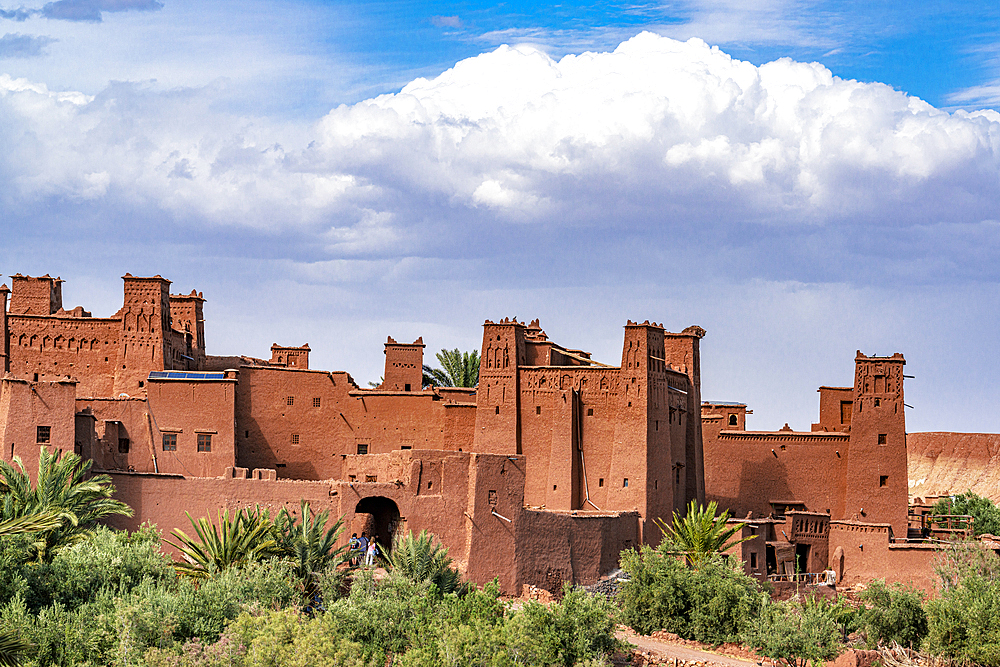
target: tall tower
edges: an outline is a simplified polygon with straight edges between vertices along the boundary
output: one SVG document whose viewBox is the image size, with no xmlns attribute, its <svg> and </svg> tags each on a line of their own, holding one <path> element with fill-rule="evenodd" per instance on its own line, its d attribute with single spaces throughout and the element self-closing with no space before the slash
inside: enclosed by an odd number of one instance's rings
<svg viewBox="0 0 1000 667">
<path fill-rule="evenodd" d="M 189 295 L 170 295 L 169 299 L 170 311 L 170 326 L 183 333 L 190 346 L 185 354 L 193 359 L 190 370 L 199 370 L 204 368 L 206 353 L 203 306 L 205 300 L 202 294 L 193 290 Z"/>
<path fill-rule="evenodd" d="M 7 317 L 7 302 L 10 291 L 5 283 L 0 286 L 0 378 L 10 370 L 9 349 L 9 331 Z"/>
<path fill-rule="evenodd" d="M 695 325 L 686 328 L 680 333 L 665 333 L 664 348 L 664 360 L 674 370 L 685 373 L 689 380 L 689 389 L 686 399 L 685 465 L 684 470 L 685 486 L 684 503 L 685 507 L 692 499 L 703 505 L 705 499 L 702 425 L 700 416 L 701 408 L 700 379 L 700 340 L 705 336 L 706 330 L 699 326 Z"/>
<path fill-rule="evenodd" d="M 475 452 L 513 455 L 522 453 L 520 437 L 520 397 L 519 370 L 525 359 L 524 326 L 515 319 L 505 319 L 497 323 L 487 320 L 484 325 L 483 344 L 481 354 L 479 382 L 477 392 L 477 410 L 474 448 Z"/>
<path fill-rule="evenodd" d="M 23 276 L 19 273 L 11 276 L 13 291 L 10 306 L 10 315 L 36 315 L 47 316 L 55 313 L 62 308 L 62 301 L 61 286 L 63 281 L 59 278 L 53 278 L 47 275 L 40 277 Z"/>
<path fill-rule="evenodd" d="M 890 357 L 868 357 L 857 351 L 853 413 L 850 428 L 847 469 L 845 482 L 845 518 L 874 523 L 889 523 L 895 537 L 905 538 L 907 534 L 908 492 L 903 383 L 904 358 L 899 352 Z"/>
<path fill-rule="evenodd" d="M 169 281 L 158 275 L 150 278 L 134 277 L 127 273 L 124 277 L 124 300 L 121 312 L 122 327 L 117 366 L 115 372 L 114 392 L 116 396 L 122 393 L 131 395 L 144 390 L 145 382 L 150 371 L 167 369 L 172 359 L 172 351 L 168 347 L 164 333 L 170 326 L 170 308 Z"/>
<path fill-rule="evenodd" d="M 383 381 L 378 389 L 390 391 L 420 391 L 422 387 L 423 371 L 423 354 L 424 346 L 421 336 L 411 344 L 399 343 L 389 336 L 385 345 L 385 363 Z"/>
</svg>

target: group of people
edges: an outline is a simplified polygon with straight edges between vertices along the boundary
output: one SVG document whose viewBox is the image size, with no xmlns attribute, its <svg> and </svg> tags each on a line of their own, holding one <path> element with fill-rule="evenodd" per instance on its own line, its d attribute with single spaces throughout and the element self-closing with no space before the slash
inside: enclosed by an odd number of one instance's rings
<svg viewBox="0 0 1000 667">
<path fill-rule="evenodd" d="M 359 538 L 357 533 L 353 533 L 349 543 L 351 551 L 351 566 L 357 566 L 363 562 L 363 565 L 369 567 L 374 566 L 377 557 L 382 555 L 378 542 L 377 535 L 368 536 L 364 531 Z"/>
</svg>

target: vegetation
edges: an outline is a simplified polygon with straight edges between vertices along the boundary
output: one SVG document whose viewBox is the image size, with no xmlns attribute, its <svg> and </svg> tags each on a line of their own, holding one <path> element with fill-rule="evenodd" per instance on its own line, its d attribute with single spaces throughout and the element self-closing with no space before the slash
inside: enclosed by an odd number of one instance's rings
<svg viewBox="0 0 1000 667">
<path fill-rule="evenodd" d="M 480 362 L 479 351 L 468 352 L 462 353 L 457 348 L 453 350 L 443 349 L 435 355 L 442 368 L 433 368 L 427 365 L 423 365 L 423 386 L 462 387 L 475 387 L 478 383 Z"/>
<path fill-rule="evenodd" d="M 196 520 L 187 514 L 197 535 L 197 541 L 179 529 L 175 529 L 174 536 L 178 542 L 166 541 L 180 551 L 185 561 L 176 565 L 178 572 L 194 577 L 207 577 L 231 567 L 244 565 L 249 562 L 261 560 L 279 553 L 274 526 L 265 510 L 258 509 L 239 508 L 230 519 L 229 510 L 220 510 L 218 526 L 205 516 Z"/>
<path fill-rule="evenodd" d="M 683 555 L 688 565 L 697 568 L 715 553 L 723 552 L 743 542 L 753 539 L 753 535 L 743 538 L 736 538 L 745 524 L 726 525 L 730 515 L 728 510 L 719 514 L 717 504 L 713 501 L 705 508 L 692 499 L 683 518 L 675 511 L 671 525 L 660 519 L 655 520 L 663 535 L 662 551 L 672 554 Z"/>
<path fill-rule="evenodd" d="M 988 534 L 1000 535 L 1000 508 L 992 500 L 978 495 L 969 490 L 964 493 L 954 496 L 940 499 L 932 508 L 932 515 L 969 515 L 973 517 L 973 530 L 975 535 Z"/>
<path fill-rule="evenodd" d="M 393 571 L 416 582 L 425 582 L 433 584 L 438 592 L 444 594 L 456 592 L 460 588 L 461 578 L 459 572 L 450 567 L 451 559 L 448 555 L 448 549 L 443 547 L 428 531 L 422 531 L 415 538 L 409 531 L 404 535 L 397 535 L 394 540 L 390 560 Z"/>
<path fill-rule="evenodd" d="M 746 643 L 763 655 L 782 662 L 789 667 L 806 667 L 810 662 L 814 664 L 833 659 L 839 654 L 842 647 L 841 639 L 842 635 L 836 606 L 821 598 L 807 597 L 801 601 L 795 600 L 761 605 L 759 613 L 750 623 L 743 637 Z"/>
<path fill-rule="evenodd" d="M 876 580 L 869 583 L 866 589 L 859 596 L 863 606 L 859 611 L 857 620 L 859 628 L 864 634 L 868 645 L 872 648 L 894 644 L 913 649 L 919 648 L 928 631 L 927 615 L 923 607 L 924 595 L 917 590 L 897 584 L 888 587 L 883 580 Z"/>
<path fill-rule="evenodd" d="M 623 622 L 644 635 L 663 628 L 684 638 L 715 644 L 739 640 L 752 617 L 768 599 L 757 581 L 743 573 L 742 562 L 716 554 L 698 561 L 697 566 L 689 567 L 662 546 L 655 550 L 648 546 L 622 553 L 622 568 L 629 578 L 619 592 Z"/>
<path fill-rule="evenodd" d="M 93 461 L 81 459 L 77 454 L 57 450 L 53 453 L 43 446 L 39 451 L 39 465 L 36 485 L 32 485 L 21 459 L 14 455 L 12 464 L 0 459 L 0 521 L 7 523 L 55 514 L 59 519 L 57 525 L 33 533 L 36 537 L 31 548 L 39 561 L 50 562 L 58 551 L 90 537 L 98 520 L 111 515 L 131 516 L 133 512 L 130 507 L 112 498 L 114 488 L 108 475 L 89 475 Z"/>
<path fill-rule="evenodd" d="M 343 519 L 339 518 L 328 529 L 329 511 L 325 510 L 314 515 L 308 502 L 302 500 L 300 504 L 301 522 L 284 509 L 278 515 L 275 524 L 278 553 L 291 560 L 304 599 L 311 600 L 318 596 L 323 572 L 337 573 L 340 565 L 349 561 L 349 544 L 337 545 L 337 541 L 344 531 Z M 328 578 L 327 587 L 332 589 L 333 581 Z"/>
</svg>

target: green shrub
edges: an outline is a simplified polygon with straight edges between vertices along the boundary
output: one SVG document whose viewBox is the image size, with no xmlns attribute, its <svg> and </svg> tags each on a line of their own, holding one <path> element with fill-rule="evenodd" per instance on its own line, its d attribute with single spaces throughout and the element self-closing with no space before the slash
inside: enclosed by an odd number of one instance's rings
<svg viewBox="0 0 1000 667">
<path fill-rule="evenodd" d="M 937 501 L 932 508 L 932 515 L 970 515 L 974 518 L 973 529 L 976 536 L 986 533 L 993 534 L 1000 534 L 1000 509 L 991 499 L 980 496 L 969 490 L 964 493 Z"/>
<path fill-rule="evenodd" d="M 740 564 L 718 554 L 705 559 L 699 567 L 687 568 L 680 559 L 668 556 L 644 545 L 639 551 L 631 550 L 622 553 L 622 569 L 630 576 L 619 592 L 623 622 L 642 634 L 664 629 L 685 638 L 715 644 L 736 640 L 744 630 L 752 615 L 766 598 L 757 581 L 744 574 Z"/>
<path fill-rule="evenodd" d="M 1000 581 L 985 577 L 979 573 L 969 573 L 961 578 L 957 585 L 942 590 L 940 596 L 927 602 L 928 634 L 923 647 L 931 653 L 954 661 L 989 666 L 1000 665 Z"/>
<path fill-rule="evenodd" d="M 873 648 L 882 645 L 889 645 L 893 642 L 905 647 L 918 648 L 928 631 L 927 616 L 923 608 L 923 595 L 915 589 L 897 584 L 888 587 L 883 580 L 876 580 L 869 583 L 866 589 L 859 596 L 864 606 L 858 611 L 858 625 L 865 635 L 869 646 Z"/>
<path fill-rule="evenodd" d="M 803 602 L 795 601 L 762 604 L 757 615 L 750 623 L 743 637 L 743 641 L 763 655 L 783 662 L 790 667 L 805 667 L 810 661 L 815 664 L 835 658 L 841 650 L 841 630 L 837 620 L 837 607 L 820 598 L 806 598 Z"/>
</svg>

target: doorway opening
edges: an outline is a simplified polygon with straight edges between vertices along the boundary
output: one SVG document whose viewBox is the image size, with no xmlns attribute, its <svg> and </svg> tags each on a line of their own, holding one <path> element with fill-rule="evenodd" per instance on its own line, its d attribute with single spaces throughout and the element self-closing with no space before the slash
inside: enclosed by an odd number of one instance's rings
<svg viewBox="0 0 1000 667">
<path fill-rule="evenodd" d="M 383 554 L 388 555 L 391 551 L 392 541 L 400 522 L 400 513 L 398 507 L 394 501 L 384 497 L 377 496 L 364 498 L 359 501 L 355 509 L 355 525 L 359 525 L 356 533 L 366 532 L 369 537 L 375 536 Z"/>
</svg>

